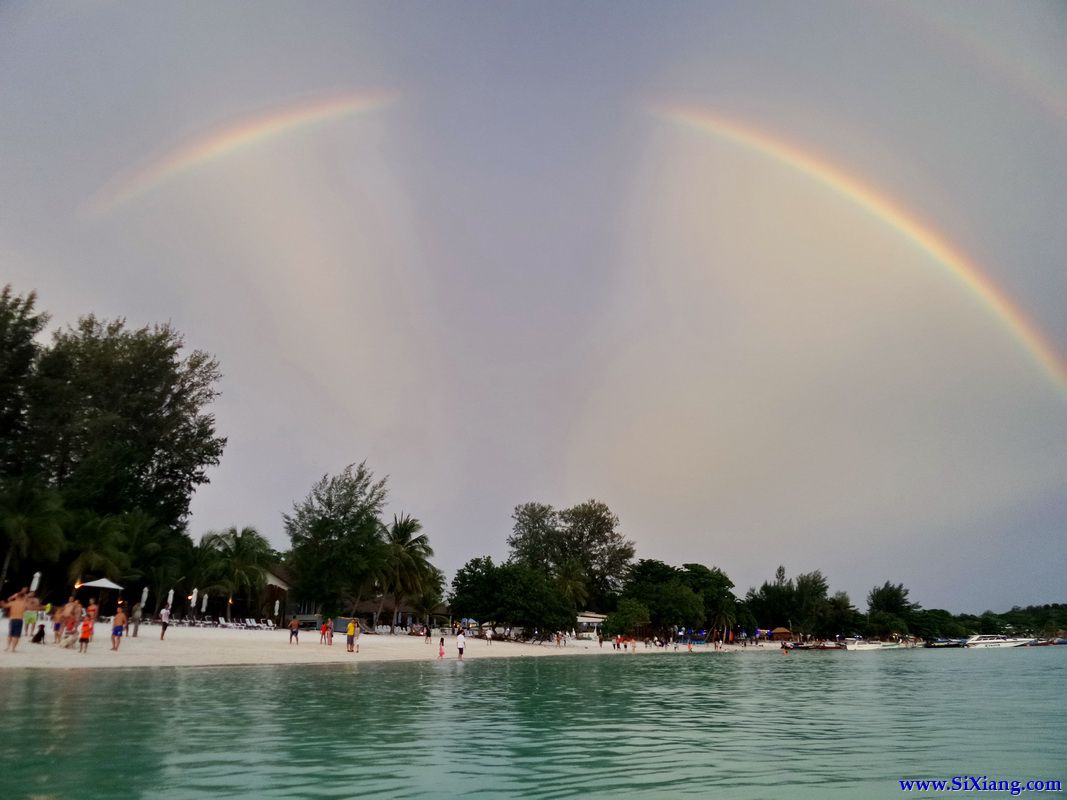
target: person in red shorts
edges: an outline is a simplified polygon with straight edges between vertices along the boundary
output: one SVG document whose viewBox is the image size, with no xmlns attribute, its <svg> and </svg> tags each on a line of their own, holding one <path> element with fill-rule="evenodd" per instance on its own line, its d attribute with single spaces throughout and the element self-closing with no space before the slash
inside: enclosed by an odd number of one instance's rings
<svg viewBox="0 0 1067 800">
<path fill-rule="evenodd" d="M 93 617 L 87 615 L 81 624 L 79 643 L 79 653 L 87 653 L 87 649 L 93 633 L 94 621 Z"/>
</svg>

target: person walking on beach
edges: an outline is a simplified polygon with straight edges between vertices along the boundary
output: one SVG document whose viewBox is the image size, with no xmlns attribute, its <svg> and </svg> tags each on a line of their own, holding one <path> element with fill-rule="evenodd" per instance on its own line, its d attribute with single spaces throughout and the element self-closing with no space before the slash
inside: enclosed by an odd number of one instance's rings
<svg viewBox="0 0 1067 800">
<path fill-rule="evenodd" d="M 23 618 L 24 624 L 23 628 L 27 636 L 34 634 L 39 614 L 40 604 L 34 591 L 30 591 L 26 596 L 27 604 L 23 614 Z"/>
<path fill-rule="evenodd" d="M 423 627 L 424 643 L 428 645 L 431 641 L 431 630 L 429 626 L 425 625 Z"/>
<path fill-rule="evenodd" d="M 321 627 L 320 632 L 320 644 L 327 644 L 327 636 L 329 628 L 329 621 L 324 621 Z"/>
<path fill-rule="evenodd" d="M 143 614 L 142 604 L 139 602 L 133 606 L 132 613 L 132 625 L 127 627 L 127 632 L 131 626 L 132 628 L 132 637 L 137 638 L 139 630 L 139 626 L 142 620 Z"/>
<path fill-rule="evenodd" d="M 491 646 L 492 643 L 493 633 L 491 628 L 486 630 L 486 638 L 487 646 Z"/>
<path fill-rule="evenodd" d="M 290 636 L 289 640 L 290 646 L 295 641 L 298 646 L 299 642 L 299 630 L 300 624 L 298 619 L 294 615 L 291 620 L 288 626 L 290 631 Z"/>
<path fill-rule="evenodd" d="M 28 589 L 24 588 L 11 596 L 2 604 L 8 610 L 9 624 L 9 634 L 5 651 L 15 652 L 21 637 L 24 623 L 23 616 L 26 610 L 28 603 L 27 597 Z"/>
<path fill-rule="evenodd" d="M 112 650 L 117 652 L 121 643 L 127 622 L 127 617 L 122 607 L 120 605 L 112 621 Z"/>
<path fill-rule="evenodd" d="M 160 641 L 163 641 L 166 631 L 169 626 L 171 613 L 169 603 L 160 611 L 161 630 Z"/>
<path fill-rule="evenodd" d="M 462 662 L 465 648 L 465 636 L 464 632 L 461 628 L 456 636 L 456 641 L 458 652 L 458 659 Z"/>
<path fill-rule="evenodd" d="M 438 660 L 444 659 L 446 650 L 445 645 L 445 638 L 442 636 L 440 639 Z"/>
<path fill-rule="evenodd" d="M 346 630 L 346 634 L 347 652 L 352 653 L 354 652 L 356 624 L 354 618 L 350 618 Z"/>
</svg>

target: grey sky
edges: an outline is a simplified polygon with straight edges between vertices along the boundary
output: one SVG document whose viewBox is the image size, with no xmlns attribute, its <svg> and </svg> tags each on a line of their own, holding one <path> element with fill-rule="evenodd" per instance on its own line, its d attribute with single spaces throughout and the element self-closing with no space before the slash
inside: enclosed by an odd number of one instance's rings
<svg viewBox="0 0 1067 800">
<path fill-rule="evenodd" d="M 170 319 L 194 346 L 216 353 L 225 372 L 217 422 L 230 443 L 221 466 L 195 498 L 191 532 L 252 523 L 282 548 L 281 514 L 321 475 L 362 459 L 390 479 L 392 508 L 421 518 L 448 572 L 476 554 L 504 555 L 512 507 L 529 499 L 565 506 L 596 496 L 617 511 L 640 556 L 721 565 L 744 592 L 784 563 L 790 574 L 820 568 L 861 607 L 872 584 L 902 580 L 923 605 L 970 611 L 1063 600 L 1067 518 L 1067 393 L 966 285 L 900 232 L 790 166 L 671 121 L 655 110 L 679 104 L 734 120 L 815 156 L 889 198 L 968 255 L 1061 354 L 1067 353 L 1067 9 L 1060 3 L 678 3 L 188 4 L 101 3 L 0 5 L 0 262 L 17 291 L 35 288 L 58 324 L 89 311 L 142 323 Z M 290 129 L 176 173 L 126 202 L 93 211 L 90 200 L 105 187 L 235 125 L 335 97 L 391 96 L 374 109 Z"/>
</svg>

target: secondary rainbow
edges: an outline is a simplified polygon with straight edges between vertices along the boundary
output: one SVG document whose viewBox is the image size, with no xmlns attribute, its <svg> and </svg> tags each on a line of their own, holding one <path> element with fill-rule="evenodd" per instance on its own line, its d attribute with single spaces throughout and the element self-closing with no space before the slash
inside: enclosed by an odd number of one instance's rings
<svg viewBox="0 0 1067 800">
<path fill-rule="evenodd" d="M 274 110 L 264 114 L 246 118 L 214 130 L 191 141 L 173 148 L 129 173 L 117 177 L 90 198 L 84 208 L 92 214 L 103 214 L 144 195 L 170 180 L 218 159 L 299 129 L 378 109 L 392 101 L 392 95 L 381 93 L 333 97 Z"/>
<path fill-rule="evenodd" d="M 651 108 L 659 118 L 710 134 L 721 140 L 773 159 L 811 178 L 855 204 L 894 229 L 948 270 L 967 287 L 1024 348 L 1029 355 L 1063 392 L 1067 394 L 1067 364 L 1054 347 L 1009 297 L 982 272 L 980 268 L 957 247 L 889 198 L 815 155 L 746 123 L 700 109 L 678 106 Z"/>
</svg>

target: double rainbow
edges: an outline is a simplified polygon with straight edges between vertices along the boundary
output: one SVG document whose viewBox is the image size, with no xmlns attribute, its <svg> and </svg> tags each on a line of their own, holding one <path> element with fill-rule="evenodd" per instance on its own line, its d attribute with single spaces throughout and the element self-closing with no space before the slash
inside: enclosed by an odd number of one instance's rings
<svg viewBox="0 0 1067 800">
<path fill-rule="evenodd" d="M 691 107 L 673 106 L 652 109 L 653 113 L 666 120 L 712 135 L 718 139 L 775 160 L 813 179 L 888 225 L 944 267 L 980 301 L 1062 391 L 1067 393 L 1067 363 L 1034 323 L 1030 321 L 1009 296 L 984 274 L 982 270 L 957 247 L 891 199 L 815 155 L 743 122 Z"/>
<path fill-rule="evenodd" d="M 95 193 L 83 207 L 92 216 L 105 214 L 148 193 L 163 184 L 189 171 L 236 152 L 302 128 L 378 109 L 392 101 L 392 95 L 379 93 L 341 96 L 285 108 L 242 120 L 216 130 L 170 150 L 129 173 L 120 175 Z"/>
</svg>

